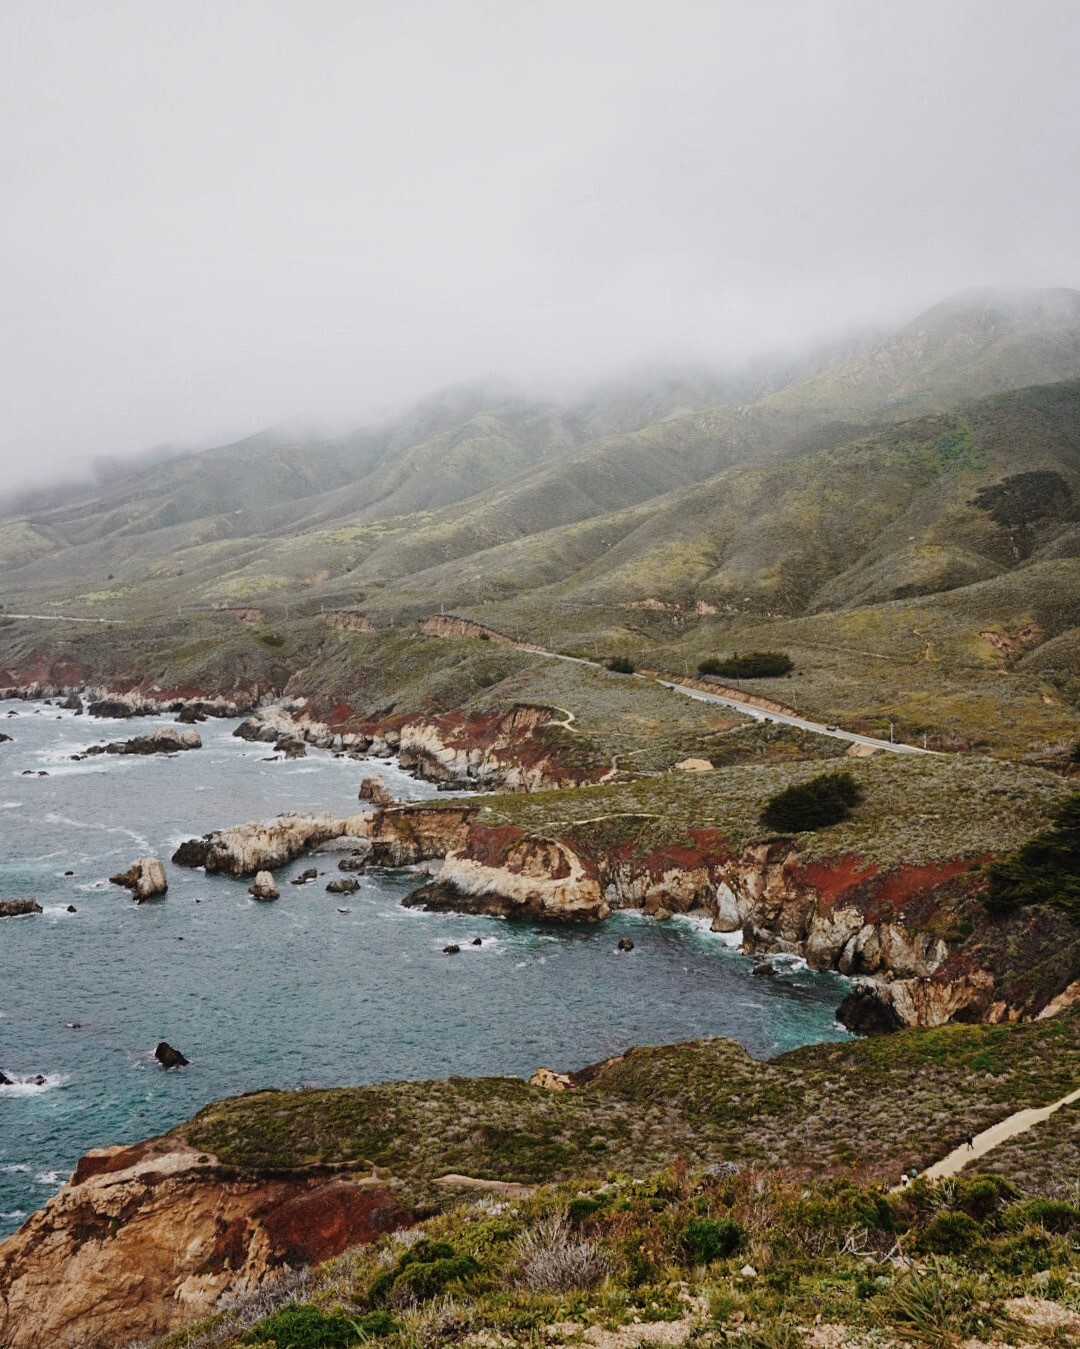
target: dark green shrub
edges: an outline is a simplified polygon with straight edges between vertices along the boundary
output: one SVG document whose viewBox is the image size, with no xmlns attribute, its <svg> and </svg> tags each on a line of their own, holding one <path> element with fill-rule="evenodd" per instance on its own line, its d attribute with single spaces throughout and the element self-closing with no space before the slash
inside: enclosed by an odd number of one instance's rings
<svg viewBox="0 0 1080 1349">
<path fill-rule="evenodd" d="M 1066 799 L 1053 815 L 1053 827 L 1032 838 L 1018 850 L 986 868 L 989 884 L 985 904 L 993 911 L 1003 912 L 1021 906 L 1036 904 L 1053 905 L 1080 921 L 1080 793 L 1074 793 Z"/>
<path fill-rule="evenodd" d="M 707 658 L 698 665 L 698 673 L 704 676 L 718 676 L 728 678 L 767 678 L 787 675 L 794 667 L 791 658 L 784 652 L 766 652 L 756 651 L 741 656 L 737 653 L 727 658 Z"/>
<path fill-rule="evenodd" d="M 364 1335 L 375 1338 L 385 1338 L 397 1332 L 398 1324 L 388 1312 L 380 1309 L 362 1315 L 355 1322 L 357 1329 Z"/>
<path fill-rule="evenodd" d="M 921 1249 L 931 1254 L 957 1256 L 966 1254 L 983 1245 L 983 1234 L 980 1225 L 964 1212 L 939 1212 L 920 1235 L 917 1241 Z"/>
<path fill-rule="evenodd" d="M 954 1181 L 955 1189 L 953 1201 L 954 1208 L 967 1214 L 977 1221 L 983 1222 L 1003 1207 L 1005 1202 L 1015 1197 L 1018 1192 L 1015 1186 L 1001 1176 L 976 1176 L 969 1179 L 959 1177 Z M 995 1066 L 991 1063 L 985 1070 L 992 1072 Z M 973 1060 L 973 1067 L 981 1067 L 977 1062 Z"/>
<path fill-rule="evenodd" d="M 635 665 L 628 657 L 622 656 L 613 656 L 606 662 L 606 667 L 609 671 L 622 674 L 631 674 L 635 673 Z"/>
<path fill-rule="evenodd" d="M 576 1225 L 586 1220 L 601 1210 L 604 1206 L 603 1201 L 585 1196 L 580 1196 L 570 1201 L 567 1207 L 567 1214 L 570 1221 Z"/>
<path fill-rule="evenodd" d="M 797 832 L 813 830 L 836 824 L 847 818 L 851 809 L 862 800 L 862 790 L 849 772 L 821 774 L 805 783 L 791 786 L 772 797 L 761 810 L 760 819 L 766 827 L 783 832 Z"/>
<path fill-rule="evenodd" d="M 1026 1223 L 1035 1224 L 1050 1232 L 1065 1235 L 1069 1234 L 1074 1228 L 1080 1228 L 1080 1208 L 1065 1201 L 1042 1198 L 1036 1198 L 1026 1203 L 1013 1206 L 1007 1213 L 1007 1225 Z"/>
<path fill-rule="evenodd" d="M 708 1264 L 715 1260 L 731 1256 L 743 1246 L 746 1236 L 744 1229 L 733 1219 L 706 1219 L 692 1218 L 687 1222 L 682 1239 L 682 1245 L 689 1259 L 695 1264 Z"/>
<path fill-rule="evenodd" d="M 369 1298 L 373 1303 L 388 1302 L 396 1304 L 413 1300 L 422 1300 L 432 1297 L 452 1283 L 468 1279 L 479 1272 L 479 1264 L 472 1256 L 459 1254 L 447 1243 L 424 1239 L 417 1242 L 402 1254 L 394 1266 L 377 1276 L 369 1290 Z"/>
<path fill-rule="evenodd" d="M 280 1349 L 349 1349 L 363 1341 L 355 1322 L 342 1313 L 326 1314 L 311 1304 L 291 1304 L 280 1309 L 244 1336 L 242 1343 L 256 1345 L 272 1342 Z"/>
</svg>

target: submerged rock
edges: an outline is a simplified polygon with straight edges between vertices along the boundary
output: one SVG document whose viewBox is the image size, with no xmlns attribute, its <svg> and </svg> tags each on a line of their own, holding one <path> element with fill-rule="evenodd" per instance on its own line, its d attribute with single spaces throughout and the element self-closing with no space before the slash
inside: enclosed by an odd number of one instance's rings
<svg viewBox="0 0 1080 1349">
<path fill-rule="evenodd" d="M 158 858 L 148 856 L 135 859 L 128 871 L 110 876 L 110 882 L 131 890 L 137 902 L 142 902 L 147 899 L 163 894 L 169 889 L 163 864 Z"/>
<path fill-rule="evenodd" d="M 168 1069 L 189 1065 L 190 1061 L 183 1053 L 166 1042 L 162 1041 L 158 1043 L 154 1053 L 155 1059 L 164 1067 Z"/>
<path fill-rule="evenodd" d="M 6 900 L 0 900 L 0 918 L 40 913 L 43 911 L 41 906 L 34 898 L 17 898 Z"/>
<path fill-rule="evenodd" d="M 254 882 L 249 888 L 249 892 L 256 900 L 273 900 L 281 897 L 273 876 L 269 871 L 264 870 L 257 873 Z"/>
</svg>

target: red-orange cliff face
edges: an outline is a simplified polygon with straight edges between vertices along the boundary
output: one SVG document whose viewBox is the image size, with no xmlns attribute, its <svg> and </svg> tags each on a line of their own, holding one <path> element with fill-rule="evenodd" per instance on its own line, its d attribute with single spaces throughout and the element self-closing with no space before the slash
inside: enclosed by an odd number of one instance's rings
<svg viewBox="0 0 1080 1349">
<path fill-rule="evenodd" d="M 69 1183 L 0 1247 L 0 1342 L 10 1349 L 107 1349 L 164 1333 L 212 1312 L 223 1294 L 251 1291 L 293 1269 L 315 1263 L 410 1223 L 410 1216 L 386 1185 L 373 1177 L 245 1178 L 227 1174 L 213 1158 L 168 1137 L 131 1147 L 104 1149 L 84 1156 Z"/>
</svg>

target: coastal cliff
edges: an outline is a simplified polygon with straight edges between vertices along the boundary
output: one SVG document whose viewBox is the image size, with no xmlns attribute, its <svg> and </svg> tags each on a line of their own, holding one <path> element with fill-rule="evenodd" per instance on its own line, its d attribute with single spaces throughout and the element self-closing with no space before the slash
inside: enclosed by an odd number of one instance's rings
<svg viewBox="0 0 1080 1349">
<path fill-rule="evenodd" d="M 592 923 L 621 908 L 638 909 L 661 921 L 679 913 L 702 916 L 716 932 L 741 933 L 743 950 L 766 956 L 779 953 L 801 956 L 815 970 L 833 970 L 857 980 L 856 995 L 841 1008 L 842 1019 L 857 1031 L 940 1025 L 953 1020 L 1001 1022 L 1036 1017 L 1080 977 L 1080 956 L 1075 925 L 1062 913 L 1041 909 L 992 918 L 981 905 L 981 858 L 961 857 L 935 863 L 882 865 L 848 854 L 807 859 L 792 840 L 770 840 L 732 849 L 717 831 L 699 830 L 686 844 L 646 853 L 584 845 L 578 836 L 530 837 L 518 829 L 472 823 L 446 857 L 438 878 L 415 891 L 405 902 L 432 909 Z"/>
<path fill-rule="evenodd" d="M 0 1342 L 8 1349 L 108 1349 L 172 1330 L 214 1310 L 223 1294 L 250 1292 L 283 1275 L 410 1224 L 411 1218 L 387 1186 L 375 1177 L 239 1175 L 220 1165 L 216 1158 L 168 1137 L 134 1146 L 101 1149 L 84 1155 L 69 1183 L 0 1247 Z"/>
</svg>

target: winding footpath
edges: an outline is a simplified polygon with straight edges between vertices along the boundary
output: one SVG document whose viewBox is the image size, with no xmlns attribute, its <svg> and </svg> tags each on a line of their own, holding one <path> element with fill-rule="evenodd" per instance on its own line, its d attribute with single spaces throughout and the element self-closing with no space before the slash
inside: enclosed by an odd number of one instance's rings
<svg viewBox="0 0 1080 1349">
<path fill-rule="evenodd" d="M 973 1137 L 971 1147 L 965 1142 L 919 1174 L 923 1180 L 940 1180 L 956 1175 L 970 1163 L 984 1156 L 1005 1142 L 1043 1122 L 1058 1110 L 1080 1101 L 1080 1087 L 1057 1101 L 1044 1107 L 1019 1110 Z"/>
</svg>

